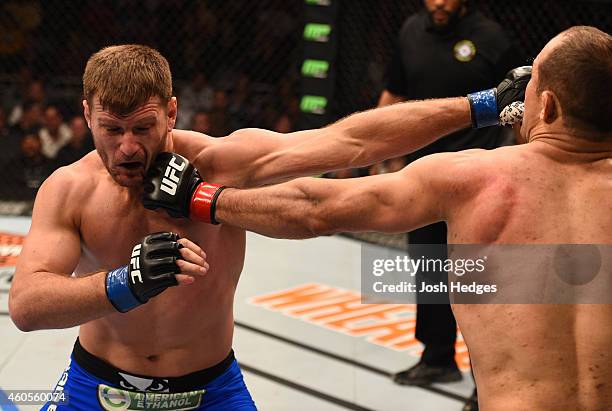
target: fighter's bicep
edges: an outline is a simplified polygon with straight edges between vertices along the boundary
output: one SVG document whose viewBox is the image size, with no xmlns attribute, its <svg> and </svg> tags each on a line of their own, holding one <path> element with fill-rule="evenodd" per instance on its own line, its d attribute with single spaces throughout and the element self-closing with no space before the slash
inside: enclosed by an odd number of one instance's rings
<svg viewBox="0 0 612 411">
<path fill-rule="evenodd" d="M 415 229 L 442 220 L 439 204 L 439 200 L 431 193 L 425 177 L 417 173 L 404 170 L 398 172 L 384 175 L 379 184 L 373 188 L 377 198 L 372 215 L 371 230 L 394 233 L 411 231 Z"/>
<path fill-rule="evenodd" d="M 372 229 L 385 232 L 407 232 L 436 222 L 445 220 L 448 209 L 449 193 L 453 191 L 454 179 L 451 170 L 452 166 L 446 160 L 445 155 L 438 155 L 410 164 L 400 171 L 381 176 L 380 180 L 371 183 L 371 189 L 376 195 L 375 209 L 372 215 Z"/>
<path fill-rule="evenodd" d="M 277 158 L 281 154 L 285 141 L 282 134 L 266 130 L 250 128 L 238 130 L 226 137 L 218 138 L 197 156 L 194 164 L 202 176 L 213 183 L 238 187 L 246 187 L 256 185 L 259 180 L 269 174 L 273 174 L 269 169 L 278 163 Z"/>
<path fill-rule="evenodd" d="M 75 218 L 76 204 L 71 204 L 69 181 L 65 176 L 54 174 L 43 185 L 38 192 L 33 210 L 31 227 L 27 236 L 17 265 L 16 280 L 21 276 L 39 272 L 47 272 L 66 275 L 70 275 L 78 263 L 80 255 L 80 237 Z"/>
</svg>

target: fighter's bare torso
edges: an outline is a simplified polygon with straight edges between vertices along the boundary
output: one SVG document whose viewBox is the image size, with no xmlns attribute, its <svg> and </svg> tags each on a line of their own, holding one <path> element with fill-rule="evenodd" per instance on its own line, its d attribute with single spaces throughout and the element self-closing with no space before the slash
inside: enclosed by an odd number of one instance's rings
<svg viewBox="0 0 612 411">
<path fill-rule="evenodd" d="M 93 354 L 121 369 L 137 374 L 156 376 L 179 376 L 214 365 L 224 359 L 231 348 L 233 328 L 233 296 L 243 264 L 245 235 L 242 230 L 197 223 L 184 219 L 173 219 L 160 212 L 154 212 L 144 209 L 137 194 L 115 183 L 102 164 L 96 152 L 92 152 L 65 171 L 76 176 L 71 180 L 75 187 L 68 191 L 73 197 L 71 213 L 78 228 L 81 240 L 81 256 L 75 272 L 77 276 L 105 269 L 110 269 L 127 264 L 132 247 L 148 234 L 160 231 L 173 231 L 195 242 L 205 250 L 211 268 L 205 278 L 198 278 L 194 284 L 170 288 L 144 305 L 124 314 L 117 313 L 83 324 L 79 333 L 82 346 Z"/>
<path fill-rule="evenodd" d="M 453 309 L 468 344 L 478 388 L 479 402 L 482 410 L 609 410 L 612 405 L 612 356 L 609 349 L 612 344 L 612 331 L 609 326 L 612 316 L 612 305 L 521 305 L 482 304 L 478 305 L 454 305 Z M 524 145 L 499 149 L 465 156 L 474 165 L 468 165 L 463 177 L 470 188 L 460 195 L 449 219 L 449 243 L 553 244 L 566 243 L 612 244 L 612 215 L 610 203 L 612 196 L 612 159 L 609 154 L 571 153 L 544 142 L 534 142 Z M 540 274 L 535 268 L 529 275 L 536 277 Z"/>
</svg>

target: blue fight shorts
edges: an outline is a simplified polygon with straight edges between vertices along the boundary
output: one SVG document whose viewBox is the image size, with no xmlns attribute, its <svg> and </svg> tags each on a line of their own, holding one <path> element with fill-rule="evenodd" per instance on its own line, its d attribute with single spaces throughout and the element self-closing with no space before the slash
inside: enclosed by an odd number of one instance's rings
<svg viewBox="0 0 612 411">
<path fill-rule="evenodd" d="M 55 388 L 55 402 L 45 404 L 41 410 L 110 410 L 114 411 L 141 410 L 165 410 L 250 411 L 257 409 L 245 385 L 241 371 L 232 351 L 223 361 L 212 367 L 179 377 L 150 377 L 128 373 L 118 369 L 86 351 L 77 339 L 71 357 L 71 361 Z"/>
</svg>

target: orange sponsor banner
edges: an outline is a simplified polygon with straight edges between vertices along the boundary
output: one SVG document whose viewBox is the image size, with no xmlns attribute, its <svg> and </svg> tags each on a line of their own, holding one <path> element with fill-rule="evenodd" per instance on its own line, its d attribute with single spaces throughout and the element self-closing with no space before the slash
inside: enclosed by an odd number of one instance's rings
<svg viewBox="0 0 612 411">
<path fill-rule="evenodd" d="M 17 259 L 21 251 L 23 242 L 25 238 L 25 236 L 14 234 L 0 232 L 0 268 L 9 267 L 15 267 Z"/>
<path fill-rule="evenodd" d="M 307 283 L 291 288 L 254 297 L 249 300 L 250 304 L 263 307 L 346 335 L 365 338 L 368 342 L 398 351 L 407 351 L 419 358 L 424 346 L 415 338 L 416 316 L 416 305 L 396 304 L 361 304 L 362 296 L 357 292 L 317 283 Z M 468 352 L 459 330 L 456 346 L 456 359 L 460 368 L 465 371 L 470 369 Z"/>
</svg>

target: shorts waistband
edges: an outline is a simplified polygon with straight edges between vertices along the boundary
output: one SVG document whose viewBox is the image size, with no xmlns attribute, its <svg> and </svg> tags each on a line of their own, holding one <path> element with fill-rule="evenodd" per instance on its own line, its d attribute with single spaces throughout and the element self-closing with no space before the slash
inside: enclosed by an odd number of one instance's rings
<svg viewBox="0 0 612 411">
<path fill-rule="evenodd" d="M 178 377 L 156 377 L 146 376 L 130 373 L 117 368 L 90 353 L 84 349 L 77 338 L 73 348 L 72 357 L 74 362 L 85 371 L 98 378 L 105 380 L 115 386 L 127 389 L 138 391 L 181 392 L 189 391 L 201 388 L 223 374 L 235 360 L 234 352 L 232 349 L 227 357 L 219 363 L 211 367 Z"/>
</svg>

